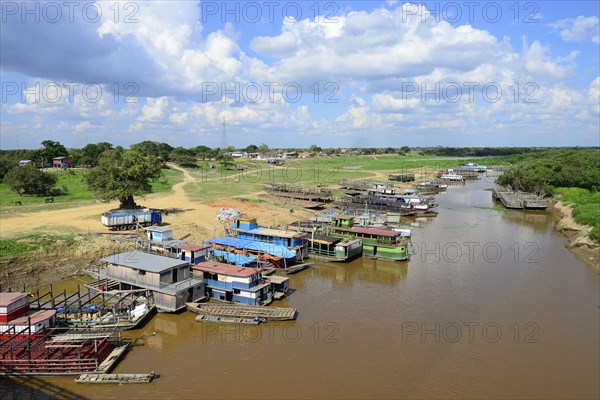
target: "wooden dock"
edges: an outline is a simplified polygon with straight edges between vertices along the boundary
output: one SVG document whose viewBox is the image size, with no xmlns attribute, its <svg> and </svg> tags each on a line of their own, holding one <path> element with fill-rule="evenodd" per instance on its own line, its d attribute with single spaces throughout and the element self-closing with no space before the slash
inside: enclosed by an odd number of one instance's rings
<svg viewBox="0 0 600 400">
<path fill-rule="evenodd" d="M 235 304 L 220 304 L 198 303 L 186 303 L 186 306 L 189 311 L 202 315 L 208 315 L 243 318 L 263 318 L 268 321 L 283 320 L 291 320 L 296 318 L 297 314 L 297 310 L 292 308 L 271 307 L 259 306 L 251 306 Z"/>
<path fill-rule="evenodd" d="M 76 383 L 94 384 L 126 384 L 149 383 L 154 379 L 156 373 L 152 372 L 148 374 L 114 374 L 92 373 L 80 374 L 75 380 Z"/>
<path fill-rule="evenodd" d="M 114 349 L 109 355 L 97 368 L 95 372 L 98 373 L 107 373 L 111 371 L 116 365 L 124 355 L 128 348 L 128 345 L 124 345 Z"/>
<path fill-rule="evenodd" d="M 264 185 L 264 190 L 270 195 L 280 198 L 302 202 L 307 205 L 314 205 L 314 203 L 329 203 L 333 201 L 332 191 L 326 187 L 319 187 L 297 186 L 290 185 L 279 183 L 268 183 Z"/>
</svg>

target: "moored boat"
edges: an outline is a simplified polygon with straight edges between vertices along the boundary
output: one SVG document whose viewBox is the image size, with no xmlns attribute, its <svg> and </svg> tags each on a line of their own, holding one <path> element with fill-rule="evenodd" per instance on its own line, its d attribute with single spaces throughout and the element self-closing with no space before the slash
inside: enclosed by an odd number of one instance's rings
<svg viewBox="0 0 600 400">
<path fill-rule="evenodd" d="M 354 227 L 354 218 L 349 216 L 339 216 L 333 218 L 332 224 L 327 230 L 329 235 L 345 238 L 358 239 L 362 240 L 363 244 L 363 255 L 374 258 L 381 258 L 400 261 L 410 259 L 410 236 L 405 236 L 405 232 L 393 231 L 395 230 Z"/>
</svg>

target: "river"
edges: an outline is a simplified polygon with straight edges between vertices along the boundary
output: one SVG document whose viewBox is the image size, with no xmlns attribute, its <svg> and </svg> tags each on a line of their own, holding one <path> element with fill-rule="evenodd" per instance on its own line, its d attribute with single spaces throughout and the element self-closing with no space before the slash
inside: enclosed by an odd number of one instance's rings
<svg viewBox="0 0 600 400">
<path fill-rule="evenodd" d="M 197 323 L 189 311 L 176 315 L 158 314 L 142 329 L 126 333 L 131 337 L 145 336 L 114 372 L 144 373 L 154 370 L 161 376 L 149 385 L 76 385 L 71 378 L 0 380 L 0 399 L 21 399 L 64 398 L 174 399 L 233 398 L 437 398 L 600 398 L 600 278 L 566 249 L 566 239 L 552 228 L 558 220 L 548 212 L 507 211 L 496 207 L 488 190 L 492 183 L 482 180 L 455 187 L 438 196 L 439 217 L 420 222 L 413 230 L 415 253 L 407 264 L 361 258 L 348 264 L 317 263 L 314 267 L 291 277 L 292 294 L 274 306 L 290 306 L 300 310 L 296 321 L 263 324 L 258 327 L 217 326 Z"/>
</svg>

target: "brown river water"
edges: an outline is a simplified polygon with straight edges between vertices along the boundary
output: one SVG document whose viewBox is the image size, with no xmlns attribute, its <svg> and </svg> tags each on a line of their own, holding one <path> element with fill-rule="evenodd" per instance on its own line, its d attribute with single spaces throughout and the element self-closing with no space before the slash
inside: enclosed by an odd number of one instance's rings
<svg viewBox="0 0 600 400">
<path fill-rule="evenodd" d="M 246 327 L 199 324 L 189 312 L 174 315 L 158 314 L 141 329 L 126 333 L 131 337 L 145 336 L 113 372 L 146 373 L 154 369 L 160 377 L 148 385 L 76 385 L 72 378 L 0 380 L 0 399 L 87 398 L 91 399 L 318 398 L 538 398 L 600 398 L 600 279 L 566 249 L 566 239 L 553 229 L 557 219 L 549 213 L 499 210 L 491 199 L 490 183 L 483 180 L 452 188 L 438 196 L 440 216 L 420 223 L 413 230 L 414 255 L 408 264 L 361 258 L 348 264 L 315 263 L 314 267 L 290 277 L 294 293 L 274 306 L 287 306 L 299 309 L 298 320 Z"/>
</svg>

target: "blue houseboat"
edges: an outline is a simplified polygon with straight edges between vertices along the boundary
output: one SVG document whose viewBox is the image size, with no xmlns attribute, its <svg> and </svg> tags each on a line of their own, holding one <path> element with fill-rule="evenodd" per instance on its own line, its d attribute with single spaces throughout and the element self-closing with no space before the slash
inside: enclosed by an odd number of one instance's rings
<svg viewBox="0 0 600 400">
<path fill-rule="evenodd" d="M 218 251 L 222 251 L 237 255 L 250 256 L 257 260 L 261 267 L 272 267 L 286 269 L 291 267 L 297 264 L 296 253 L 284 246 L 255 240 L 243 239 L 236 237 L 224 237 L 220 238 L 212 238 L 209 242 L 215 254 L 218 255 Z"/>
<path fill-rule="evenodd" d="M 303 261 L 308 255 L 308 246 L 305 240 L 305 233 L 261 227 L 257 223 L 256 218 L 241 215 L 233 218 L 231 227 L 228 231 L 228 236 L 236 237 L 240 239 L 244 239 L 261 242 L 270 243 L 283 246 L 294 252 L 297 262 Z M 294 268 L 298 271 L 301 264 L 296 264 Z"/>
<path fill-rule="evenodd" d="M 214 261 L 206 261 L 192 266 L 193 275 L 198 279 L 202 279 L 206 287 L 206 294 L 209 299 L 219 301 L 237 303 L 248 305 L 265 305 L 270 303 L 273 298 L 270 284 L 263 280 L 260 270 L 253 268 L 246 268 L 234 266 Z"/>
</svg>

